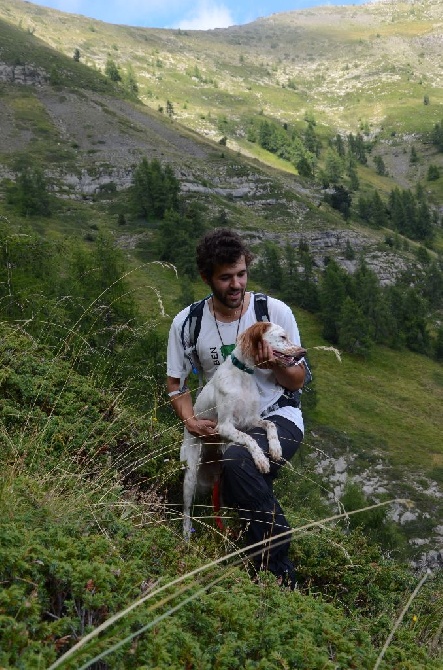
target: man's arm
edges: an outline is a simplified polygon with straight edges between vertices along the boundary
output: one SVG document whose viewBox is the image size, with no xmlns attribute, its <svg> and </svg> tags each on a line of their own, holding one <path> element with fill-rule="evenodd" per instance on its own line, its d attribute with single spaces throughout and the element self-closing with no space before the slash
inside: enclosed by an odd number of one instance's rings
<svg viewBox="0 0 443 670">
<path fill-rule="evenodd" d="M 171 402 L 173 408 L 176 414 L 183 422 L 190 433 L 196 437 L 205 438 L 211 438 L 217 434 L 215 430 L 216 422 L 206 419 L 200 419 L 194 416 L 192 397 L 190 391 L 180 392 L 180 379 L 178 378 L 167 376 L 167 389 Z"/>
</svg>

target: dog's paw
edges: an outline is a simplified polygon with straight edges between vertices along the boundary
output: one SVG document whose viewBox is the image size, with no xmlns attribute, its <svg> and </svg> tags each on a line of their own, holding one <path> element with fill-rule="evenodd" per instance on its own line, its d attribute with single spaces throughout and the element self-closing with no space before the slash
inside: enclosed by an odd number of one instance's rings
<svg viewBox="0 0 443 670">
<path fill-rule="evenodd" d="M 280 443 L 278 440 L 270 440 L 269 443 L 269 453 L 272 459 L 279 461 L 282 459 L 282 451 Z"/>
<path fill-rule="evenodd" d="M 254 457 L 254 461 L 257 468 L 261 473 L 265 474 L 269 473 L 270 469 L 270 464 L 268 458 L 261 452 L 262 453 L 258 454 Z"/>
</svg>

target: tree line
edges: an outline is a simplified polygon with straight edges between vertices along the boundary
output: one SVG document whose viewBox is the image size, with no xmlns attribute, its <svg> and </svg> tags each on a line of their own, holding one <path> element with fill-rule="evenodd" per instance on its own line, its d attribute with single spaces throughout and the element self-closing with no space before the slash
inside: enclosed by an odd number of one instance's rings
<svg viewBox="0 0 443 670">
<path fill-rule="evenodd" d="M 389 195 L 387 202 L 383 201 L 377 190 L 365 195 L 361 194 L 354 203 L 354 194 L 360 187 L 357 165 L 366 165 L 374 144 L 360 132 L 344 136 L 338 133 L 328 141 L 324 148 L 316 130 L 316 120 L 308 113 L 305 118 L 307 125 L 303 132 L 297 131 L 286 123 L 281 123 L 258 116 L 246 119 L 246 138 L 264 149 L 293 164 L 301 176 L 318 179 L 325 190 L 324 200 L 347 219 L 354 215 L 373 227 L 388 227 L 410 239 L 431 243 L 434 237 L 438 216 L 431 211 L 423 186 L 419 184 L 415 190 L 394 188 Z M 431 135 L 432 143 L 442 148 L 443 123 L 435 125 Z M 387 175 L 387 170 L 381 155 L 373 157 L 375 169 L 378 175 Z M 428 181 L 439 179 L 440 173 L 438 166 L 430 165 L 427 176 Z M 226 134 L 229 130 L 229 122 L 225 117 L 219 120 L 219 129 Z M 410 161 L 417 160 L 416 149 L 412 146 Z"/>
<path fill-rule="evenodd" d="M 381 286 L 377 276 L 362 258 L 353 274 L 349 274 L 333 258 L 326 258 L 324 271 L 319 270 L 306 242 L 301 240 L 297 249 L 288 244 L 283 250 L 272 242 L 264 242 L 260 259 L 253 270 L 253 275 L 266 289 L 279 292 L 283 299 L 318 315 L 322 325 L 323 336 L 329 342 L 348 352 L 368 357 L 376 344 L 396 348 L 406 347 L 411 350 L 443 360 L 443 327 L 431 321 L 429 316 L 443 309 L 443 264 L 441 260 L 432 260 L 426 255 L 422 255 L 422 271 L 415 277 L 412 270 L 404 272 L 392 285 Z"/>
<path fill-rule="evenodd" d="M 409 189 L 400 189 L 396 186 L 390 193 L 386 204 L 375 190 L 367 196 L 360 195 L 357 204 L 358 215 L 366 223 L 375 228 L 388 227 L 410 239 L 428 243 L 432 242 L 435 235 L 435 227 L 437 221 L 430 208 L 423 187 L 418 184 L 415 193 Z"/>
<path fill-rule="evenodd" d="M 421 272 L 414 276 L 407 272 L 393 285 L 381 288 L 376 276 L 361 259 L 355 274 L 349 275 L 332 259 L 325 259 L 324 271 L 319 270 L 306 242 L 302 240 L 297 249 L 288 244 L 284 250 L 269 242 L 264 243 L 262 256 L 254 270 L 256 277 L 267 289 L 281 291 L 284 298 L 320 316 L 325 339 L 348 351 L 368 356 L 374 344 L 402 346 L 443 359 L 443 334 L 441 326 L 431 327 L 429 315 L 443 309 L 443 280 L 441 260 L 432 260 L 424 247 L 419 247 Z M 76 324 L 76 330 L 93 352 L 118 350 L 131 329 L 126 324 L 137 322 L 137 314 L 127 286 L 121 278 L 125 271 L 122 257 L 107 236 L 100 233 L 92 250 L 75 244 L 70 252 L 56 250 L 53 244 L 34 236 L 10 236 L 5 229 L 1 236 L 3 258 L 0 297 L 2 314 L 8 318 L 29 320 L 32 327 L 38 313 L 41 322 L 61 323 L 66 330 Z M 180 198 L 180 185 L 170 165 L 144 158 L 135 169 L 126 202 L 132 216 L 153 224 L 152 253 L 154 258 L 174 264 L 181 277 L 181 303 L 193 301 L 192 282 L 196 278 L 195 243 L 210 225 L 228 225 L 226 214 L 222 211 L 213 221 L 208 221 L 200 204 Z M 387 209 L 377 194 L 359 200 L 360 215 L 373 225 L 382 225 L 388 215 L 395 230 L 418 240 L 430 232 L 431 217 L 421 188 L 414 193 L 396 188 L 391 192 Z M 7 185 L 8 199 L 24 214 L 50 215 L 51 199 L 43 173 L 38 169 L 24 168 L 15 183 Z M 52 260 L 59 253 L 60 265 Z M 64 339 L 59 326 L 58 339 Z M 71 347 L 74 338 L 68 338 Z M 351 246 L 346 251 L 352 255 Z"/>
<path fill-rule="evenodd" d="M 155 404 L 158 390 L 162 386 L 165 345 L 164 337 L 146 324 L 132 296 L 130 283 L 125 278 L 129 270 L 124 254 L 116 246 L 111 236 L 101 231 L 86 242 L 74 236 L 63 242 L 50 241 L 27 229 L 26 233 L 14 233 L 6 219 L 0 225 L 0 317 L 6 322 L 25 324 L 26 331 L 61 355 L 75 361 L 75 367 L 80 373 L 107 376 L 109 384 L 126 384 L 127 394 L 135 404 Z M 192 280 L 196 277 L 195 242 L 208 227 L 201 206 L 194 202 L 187 203 L 180 196 L 180 185 L 170 165 L 162 165 L 156 158 L 151 161 L 144 158 L 134 170 L 131 187 L 123 195 L 125 211 L 135 220 L 140 219 L 153 229 L 151 258 L 174 263 L 181 280 L 180 304 L 193 301 Z M 6 183 L 7 203 L 23 217 L 50 216 L 56 209 L 56 197 L 51 191 L 51 185 L 41 169 L 27 165 L 17 167 L 16 180 Z M 127 221 L 121 210 L 117 220 L 122 226 Z"/>
<path fill-rule="evenodd" d="M 293 164 L 301 175 L 305 177 L 313 177 L 321 146 L 315 130 L 315 119 L 308 118 L 307 126 L 303 132 L 298 132 L 286 123 L 282 125 L 276 122 L 259 117 L 250 117 L 247 122 L 246 136 L 249 141 L 257 144 L 264 149 Z"/>
</svg>

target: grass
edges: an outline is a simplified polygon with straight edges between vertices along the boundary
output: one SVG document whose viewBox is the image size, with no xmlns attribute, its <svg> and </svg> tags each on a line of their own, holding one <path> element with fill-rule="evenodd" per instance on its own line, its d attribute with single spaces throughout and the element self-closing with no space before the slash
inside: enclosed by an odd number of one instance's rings
<svg viewBox="0 0 443 670">
<path fill-rule="evenodd" d="M 362 434 L 375 435 L 377 449 L 385 449 L 383 454 L 393 465 L 402 467 L 411 472 L 422 471 L 428 474 L 443 464 L 443 447 L 441 439 L 441 408 L 443 400 L 443 388 L 440 377 L 436 373 L 436 364 L 426 357 L 406 351 L 397 352 L 390 349 L 377 349 L 372 358 L 366 361 L 344 354 L 341 363 L 336 360 L 333 354 L 314 348 L 326 344 L 319 335 L 318 324 L 313 316 L 295 310 L 299 322 L 304 344 L 307 348 L 313 365 L 318 402 L 311 419 L 316 423 L 345 432 L 351 436 L 358 436 Z"/>
</svg>

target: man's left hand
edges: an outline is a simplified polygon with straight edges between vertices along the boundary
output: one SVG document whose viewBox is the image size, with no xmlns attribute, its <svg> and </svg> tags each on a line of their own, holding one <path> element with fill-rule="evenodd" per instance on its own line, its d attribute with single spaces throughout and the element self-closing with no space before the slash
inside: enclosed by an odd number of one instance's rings
<svg viewBox="0 0 443 670">
<path fill-rule="evenodd" d="M 255 358 L 255 365 L 261 369 L 267 369 L 271 370 L 280 364 L 274 356 L 272 348 L 268 343 L 262 341 L 258 343 L 258 352 Z"/>
</svg>

